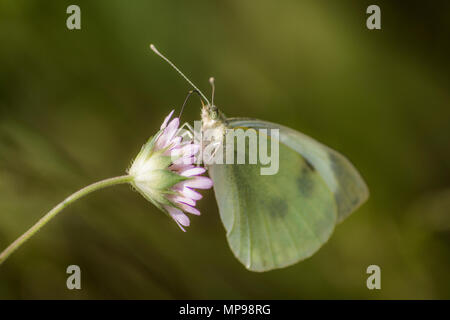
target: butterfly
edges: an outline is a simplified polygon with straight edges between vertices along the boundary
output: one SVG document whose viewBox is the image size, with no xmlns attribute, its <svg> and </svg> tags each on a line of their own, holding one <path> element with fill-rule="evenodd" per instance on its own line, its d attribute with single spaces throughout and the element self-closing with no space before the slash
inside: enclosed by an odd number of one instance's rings
<svg viewBox="0 0 450 320">
<path fill-rule="evenodd" d="M 279 164 L 278 173 L 271 175 L 261 175 L 261 164 L 208 164 L 208 172 L 214 184 L 214 191 L 222 222 L 225 228 L 227 240 L 234 255 L 248 270 L 259 272 L 282 268 L 292 265 L 313 255 L 328 241 L 336 225 L 341 222 L 365 202 L 369 196 L 368 187 L 357 170 L 345 156 L 308 136 L 300 132 L 282 125 L 252 118 L 228 118 L 214 105 L 212 97 L 211 103 L 183 73 L 151 45 L 152 50 L 163 58 L 187 80 L 205 101 L 202 108 L 202 131 L 215 130 L 216 139 L 207 143 L 219 143 L 222 148 L 226 148 L 223 138 L 228 130 L 236 129 L 247 130 L 263 130 L 268 133 L 277 132 L 279 143 Z"/>
</svg>

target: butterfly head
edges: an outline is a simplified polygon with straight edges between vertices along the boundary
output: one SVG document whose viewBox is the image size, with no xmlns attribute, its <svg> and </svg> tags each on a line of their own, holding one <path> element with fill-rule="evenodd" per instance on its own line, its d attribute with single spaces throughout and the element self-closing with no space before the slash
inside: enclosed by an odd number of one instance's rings
<svg viewBox="0 0 450 320">
<path fill-rule="evenodd" d="M 221 119 L 222 115 L 217 106 L 208 104 L 203 104 L 201 115 L 203 126 L 203 127 L 212 128 L 217 126 L 218 124 L 222 122 Z"/>
<path fill-rule="evenodd" d="M 211 93 L 211 101 L 212 102 L 206 101 L 206 105 L 202 103 L 203 107 L 202 108 L 202 119 L 204 126 L 211 128 L 223 124 L 225 117 L 214 103 L 215 86 L 213 77 L 212 76 L 209 80 L 209 81 L 211 85 L 212 92 Z"/>
<path fill-rule="evenodd" d="M 208 104 L 207 105 L 203 105 L 202 110 L 202 119 L 206 118 L 210 120 L 211 121 L 217 121 L 221 120 L 222 114 L 216 105 L 212 105 Z"/>
<path fill-rule="evenodd" d="M 209 116 L 212 120 L 216 120 L 218 117 L 218 110 L 217 106 L 213 105 L 212 104 L 209 108 Z"/>
</svg>

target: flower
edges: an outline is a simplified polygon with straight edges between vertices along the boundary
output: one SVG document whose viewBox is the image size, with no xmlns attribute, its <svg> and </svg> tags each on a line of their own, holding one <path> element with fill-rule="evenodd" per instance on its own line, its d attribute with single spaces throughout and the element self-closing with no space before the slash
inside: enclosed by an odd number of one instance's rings
<svg viewBox="0 0 450 320">
<path fill-rule="evenodd" d="M 165 119 L 158 133 L 154 136 L 144 145 L 128 170 L 128 174 L 133 177 L 131 184 L 147 199 L 164 212 L 174 219 L 180 228 L 185 231 L 184 227 L 189 226 L 190 222 L 189 217 L 184 213 L 187 212 L 196 215 L 200 215 L 199 209 L 195 208 L 196 201 L 201 199 L 202 195 L 193 189 L 210 189 L 213 184 L 211 179 L 205 176 L 201 176 L 207 169 L 194 165 L 200 146 L 193 138 L 179 127 L 179 118 L 175 117 L 170 121 L 174 110 Z"/>
</svg>

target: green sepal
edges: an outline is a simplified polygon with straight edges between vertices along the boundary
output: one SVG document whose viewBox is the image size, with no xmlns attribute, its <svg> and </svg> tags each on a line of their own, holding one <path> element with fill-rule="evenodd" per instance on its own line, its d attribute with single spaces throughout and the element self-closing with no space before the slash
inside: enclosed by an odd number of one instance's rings
<svg viewBox="0 0 450 320">
<path fill-rule="evenodd" d="M 157 160 L 154 164 L 156 168 L 164 168 L 164 169 L 170 166 L 173 161 L 171 156 L 166 156 L 161 154 L 164 153 L 160 150 L 153 153 L 152 157 L 155 157 Z"/>
<path fill-rule="evenodd" d="M 155 183 L 158 187 L 154 188 L 157 190 L 168 190 L 176 184 L 183 181 L 187 180 L 189 178 L 180 175 L 172 171 L 166 169 L 162 169 L 160 170 L 155 170 L 153 178 Z"/>
<path fill-rule="evenodd" d="M 162 130 L 159 130 L 155 135 L 150 137 L 147 141 L 142 147 L 136 158 L 141 157 L 139 156 L 145 155 L 145 158 L 147 158 L 153 154 L 153 149 L 157 139 L 160 135 L 162 132 Z"/>
</svg>

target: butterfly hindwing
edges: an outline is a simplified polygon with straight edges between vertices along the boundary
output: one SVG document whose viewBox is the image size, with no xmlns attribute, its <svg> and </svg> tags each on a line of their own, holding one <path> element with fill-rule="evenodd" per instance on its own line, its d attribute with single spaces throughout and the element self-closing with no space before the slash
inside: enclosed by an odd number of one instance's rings
<svg viewBox="0 0 450 320">
<path fill-rule="evenodd" d="M 260 164 L 217 164 L 209 167 L 209 173 L 214 182 L 214 189 L 222 221 L 225 227 L 229 244 L 234 254 L 250 271 L 266 271 L 291 265 L 310 256 L 320 248 L 330 237 L 337 219 L 337 210 L 334 197 L 321 175 L 296 151 L 284 144 L 280 144 L 279 151 L 279 172 L 274 175 L 260 175 Z"/>
</svg>

